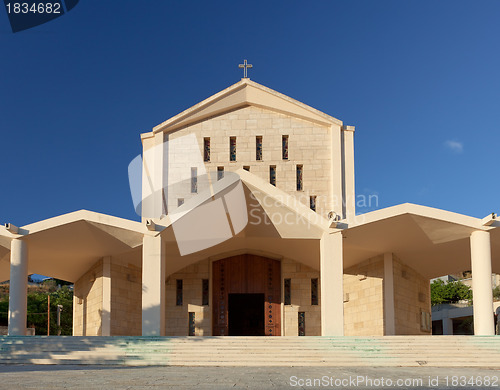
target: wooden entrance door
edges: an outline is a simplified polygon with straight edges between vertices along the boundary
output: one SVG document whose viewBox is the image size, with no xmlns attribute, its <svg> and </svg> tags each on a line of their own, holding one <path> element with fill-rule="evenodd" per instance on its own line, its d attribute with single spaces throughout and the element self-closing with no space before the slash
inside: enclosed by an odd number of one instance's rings
<svg viewBox="0 0 500 390">
<path fill-rule="evenodd" d="M 281 277 L 279 261 L 255 255 L 245 254 L 231 257 L 213 262 L 212 268 L 213 292 L 213 336 L 229 335 L 229 319 L 231 315 L 229 311 L 228 300 L 229 294 L 264 294 L 264 331 L 264 335 L 275 336 L 281 335 Z"/>
</svg>

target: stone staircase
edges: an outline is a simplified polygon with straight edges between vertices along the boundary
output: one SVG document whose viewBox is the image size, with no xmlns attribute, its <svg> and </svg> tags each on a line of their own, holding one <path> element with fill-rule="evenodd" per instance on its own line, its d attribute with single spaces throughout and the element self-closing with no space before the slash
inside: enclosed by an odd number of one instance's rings
<svg viewBox="0 0 500 390">
<path fill-rule="evenodd" d="M 37 336 L 35 337 L 0 337 L 0 364 L 92 364 L 138 366 L 149 365 L 180 366 L 387 366 L 480 367 L 500 367 L 500 336 L 397 336 L 375 337 L 77 337 Z"/>
</svg>

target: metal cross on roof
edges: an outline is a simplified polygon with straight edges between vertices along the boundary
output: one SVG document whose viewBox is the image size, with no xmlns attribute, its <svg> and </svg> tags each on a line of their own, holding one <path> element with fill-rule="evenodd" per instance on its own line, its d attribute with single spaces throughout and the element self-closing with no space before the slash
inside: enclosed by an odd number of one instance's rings
<svg viewBox="0 0 500 390">
<path fill-rule="evenodd" d="M 243 68 L 244 70 L 244 78 L 248 78 L 247 75 L 247 69 L 249 68 L 253 68 L 253 65 L 251 64 L 247 64 L 247 60 L 245 59 L 243 64 L 239 64 L 239 68 Z"/>
</svg>

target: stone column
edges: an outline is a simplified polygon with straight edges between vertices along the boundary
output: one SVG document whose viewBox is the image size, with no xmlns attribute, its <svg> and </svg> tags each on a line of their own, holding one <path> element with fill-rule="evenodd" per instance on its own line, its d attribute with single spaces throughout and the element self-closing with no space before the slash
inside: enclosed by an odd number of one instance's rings
<svg viewBox="0 0 500 390">
<path fill-rule="evenodd" d="M 474 231 L 470 236 L 471 252 L 472 282 L 473 298 L 474 332 L 475 335 L 495 335 L 494 327 L 493 304 L 491 276 L 492 274 L 491 257 L 490 234 L 486 231 Z"/>
<path fill-rule="evenodd" d="M 333 125 L 330 127 L 331 139 L 331 184 L 330 188 L 331 194 L 330 199 L 331 207 L 331 211 L 333 211 L 344 219 L 343 191 L 343 178 L 342 137 L 342 130 L 340 125 Z"/>
<path fill-rule="evenodd" d="M 355 129 L 354 126 L 342 126 L 342 149 L 343 173 L 342 171 L 343 179 L 343 212 L 345 213 L 344 217 L 346 218 L 348 223 L 353 223 L 355 216 L 355 204 L 356 206 L 355 194 L 354 159 L 354 133 Z"/>
<path fill-rule="evenodd" d="M 384 309 L 384 335 L 396 335 L 395 316 L 394 286 L 394 278 L 393 255 L 392 253 L 384 253 L 384 272 L 383 287 Z"/>
<path fill-rule="evenodd" d="M 443 335 L 453 335 L 453 321 L 452 319 L 448 317 L 449 313 L 446 309 L 443 313 L 442 323 L 443 331 Z"/>
<path fill-rule="evenodd" d="M 111 276 L 111 257 L 108 256 L 103 258 L 103 270 L 102 293 L 102 305 L 101 328 L 101 336 L 111 336 L 111 285 L 112 281 Z"/>
<path fill-rule="evenodd" d="M 8 336 L 24 336 L 26 333 L 27 309 L 27 289 L 28 267 L 28 250 L 27 243 L 20 239 L 13 239 L 11 242 L 10 267 L 9 309 Z"/>
<path fill-rule="evenodd" d="M 142 283 L 142 336 L 164 336 L 166 332 L 165 321 L 165 273 L 166 249 L 164 241 L 160 235 L 155 236 L 149 235 L 145 235 L 143 239 Z"/>
<path fill-rule="evenodd" d="M 325 233 L 320 241 L 320 286 L 321 308 L 321 336 L 343 336 L 344 332 L 343 293 L 343 240 L 341 232 L 331 234 Z"/>
</svg>

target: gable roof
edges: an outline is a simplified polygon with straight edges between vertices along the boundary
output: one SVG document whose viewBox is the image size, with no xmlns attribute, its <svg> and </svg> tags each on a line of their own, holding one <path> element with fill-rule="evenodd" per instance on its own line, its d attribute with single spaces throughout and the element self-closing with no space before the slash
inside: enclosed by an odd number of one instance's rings
<svg viewBox="0 0 500 390">
<path fill-rule="evenodd" d="M 199 122 L 208 118 L 249 106 L 254 106 L 289 115 L 327 126 L 334 124 L 341 126 L 343 122 L 307 105 L 278 92 L 245 78 L 235 84 L 208 98 L 173 117 L 154 127 L 152 132 L 142 134 L 140 138 L 148 138 L 159 132 L 169 133 L 194 123 Z"/>
</svg>

